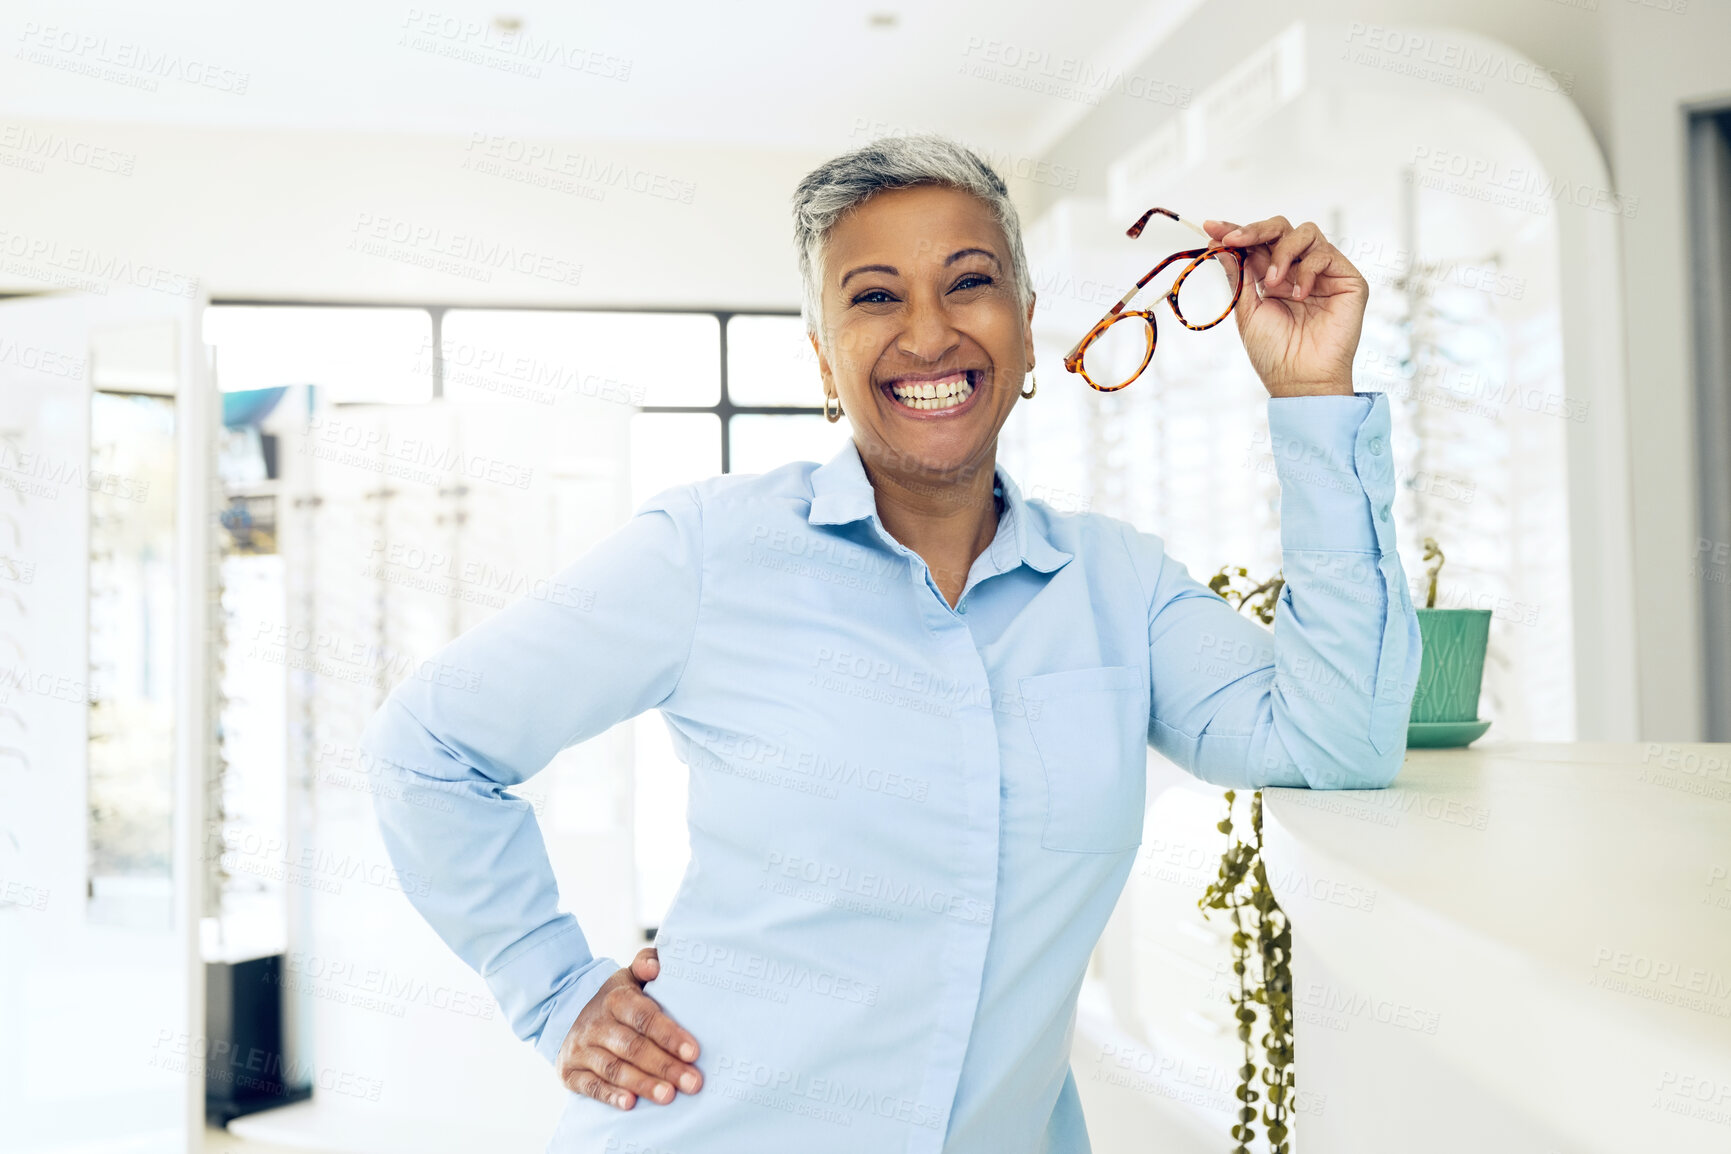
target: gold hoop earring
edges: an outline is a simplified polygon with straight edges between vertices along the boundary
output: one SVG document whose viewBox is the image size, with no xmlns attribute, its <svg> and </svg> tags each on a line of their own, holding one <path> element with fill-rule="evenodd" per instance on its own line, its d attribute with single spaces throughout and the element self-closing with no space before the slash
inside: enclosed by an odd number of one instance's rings
<svg viewBox="0 0 1731 1154">
<path fill-rule="evenodd" d="M 1037 378 L 1031 373 L 1029 378 L 1032 383 L 1030 388 L 1020 391 L 1020 396 L 1024 398 L 1031 398 L 1037 393 Z"/>
<path fill-rule="evenodd" d="M 824 397 L 823 408 L 823 413 L 826 420 L 831 423 L 836 423 L 843 414 L 839 396 L 833 398 L 827 392 Z M 832 398 L 835 402 L 835 407 L 832 415 L 830 404 Z"/>
</svg>

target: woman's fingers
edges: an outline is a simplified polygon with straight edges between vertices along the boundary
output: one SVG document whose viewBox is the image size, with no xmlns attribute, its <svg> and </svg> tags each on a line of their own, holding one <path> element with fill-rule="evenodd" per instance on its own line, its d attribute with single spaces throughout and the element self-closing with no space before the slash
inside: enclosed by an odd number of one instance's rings
<svg viewBox="0 0 1731 1154">
<path fill-rule="evenodd" d="M 665 1050 L 687 1062 L 695 1061 L 700 1049 L 694 1037 L 675 1023 L 652 998 L 641 995 L 635 999 L 620 1002 L 620 1013 L 634 1016 L 632 1026 L 650 1037 Z M 652 947 L 640 951 L 630 967 L 632 975 L 641 986 L 659 976 L 658 952 Z"/>
<path fill-rule="evenodd" d="M 680 1026 L 651 999 L 644 996 L 643 1000 L 649 1007 L 642 1017 L 642 1025 L 633 1024 L 640 1032 L 653 1041 L 665 1051 L 686 1063 L 694 1062 L 698 1056 L 700 1049 L 694 1037 Z"/>
<path fill-rule="evenodd" d="M 609 1084 L 594 1070 L 585 1067 L 568 1074 L 564 1084 L 574 1092 L 590 1097 L 623 1110 L 629 1110 L 636 1098 L 620 1088 Z"/>
<path fill-rule="evenodd" d="M 652 1035 L 656 1032 L 672 1041 L 676 1051 L 682 1051 L 688 1044 L 694 1052 L 695 1042 L 669 1020 L 652 998 L 622 985 L 609 994 L 606 1007 L 612 1021 L 597 1031 L 596 1043 L 625 1063 L 628 1072 L 634 1076 L 631 1081 L 610 1080 L 626 1089 L 665 1104 L 675 1097 L 675 1088 L 693 1094 L 701 1084 L 701 1074 L 695 1067 L 677 1059 L 660 1045 Z"/>
<path fill-rule="evenodd" d="M 683 1083 L 685 1074 L 700 1082 L 701 1076 L 696 1068 L 687 1064 L 696 1058 L 699 1049 L 695 1039 L 678 1025 L 649 996 L 622 987 L 609 997 L 609 1008 L 616 1022 L 624 1029 L 641 1037 L 678 1068 L 667 1077 L 674 1081 Z M 635 1055 L 622 1052 L 625 1056 L 636 1062 Z M 681 1060 L 675 1062 L 671 1056 L 676 1054 Z"/>
<path fill-rule="evenodd" d="M 640 1069 L 606 1045 L 592 1045 L 584 1048 L 578 1055 L 578 1063 L 582 1068 L 594 1072 L 601 1080 L 606 1096 L 600 1099 L 623 1109 L 630 1109 L 637 1097 L 645 1097 L 662 1104 L 670 1103 L 675 1096 L 671 1084 Z"/>
<path fill-rule="evenodd" d="M 1241 274 L 1247 276 L 1252 284 L 1260 284 L 1268 264 L 1268 250 L 1249 239 L 1252 230 L 1257 230 L 1260 226 L 1240 226 L 1228 221 L 1209 220 L 1204 222 L 1204 229 L 1216 243 L 1228 244 L 1237 249 Z"/>
<path fill-rule="evenodd" d="M 659 975 L 658 957 L 652 948 L 639 953 L 629 968 L 616 971 L 581 1011 L 563 1041 L 558 1064 L 560 1078 L 572 1090 L 627 1111 L 633 1108 L 638 1097 L 645 1096 L 660 1104 L 671 1103 L 679 1092 L 694 1093 L 702 1086 L 702 1073 L 689 1063 L 699 1054 L 696 1040 L 663 1012 L 655 1000 L 643 992 L 643 984 Z"/>
<path fill-rule="evenodd" d="M 676 1060 L 652 1040 L 621 1022 L 616 1021 L 594 1032 L 592 1042 L 579 1051 L 573 1063 L 577 1072 L 566 1079 L 573 1089 L 624 1109 L 630 1109 L 637 1097 L 646 1097 L 660 1104 L 669 1104 L 676 1096 L 676 1090 L 694 1094 L 701 1085 L 701 1073 L 694 1068 Z M 592 1073 L 598 1081 L 589 1080 Z"/>
<path fill-rule="evenodd" d="M 1286 218 L 1278 216 L 1246 226 L 1232 226 L 1229 222 L 1209 221 L 1203 226 L 1215 240 L 1239 249 L 1246 273 L 1259 288 L 1260 295 L 1292 300 L 1305 300 L 1315 293 L 1319 279 L 1337 273 L 1348 275 L 1352 270 L 1341 267 L 1345 262 L 1313 222 L 1293 226 Z"/>
<path fill-rule="evenodd" d="M 1291 224 L 1283 217 L 1277 216 L 1248 225 L 1240 226 L 1225 234 L 1220 238 L 1223 243 L 1239 247 L 1245 247 L 1272 242 L 1291 229 Z"/>
<path fill-rule="evenodd" d="M 648 1097 L 661 1104 L 670 1103 L 676 1095 L 676 1084 L 682 1080 L 695 1085 L 695 1071 L 674 1059 L 648 1038 L 617 1023 L 597 1037 L 598 1047 L 616 1063 L 612 1070 L 600 1071 L 612 1083 L 628 1091 Z"/>
<path fill-rule="evenodd" d="M 1289 226 L 1271 245 L 1268 281 L 1271 286 L 1283 282 L 1294 264 L 1302 260 L 1320 238 L 1320 231 L 1311 223 L 1295 227 Z M 1275 218 L 1284 224 L 1286 218 Z"/>
<path fill-rule="evenodd" d="M 1244 258 L 1246 254 L 1240 252 L 1235 260 L 1226 260 L 1221 262 L 1224 267 L 1229 270 L 1229 282 L 1234 291 L 1238 291 L 1239 281 L 1248 272 Z M 1212 220 L 1203 221 L 1203 227 L 1213 241 L 1219 243 L 1223 236 L 1235 230 L 1238 226 L 1231 222 Z"/>
<path fill-rule="evenodd" d="M 1305 259 L 1290 279 L 1294 284 L 1296 298 L 1305 299 L 1312 295 L 1317 280 L 1329 267 L 1332 262 L 1332 248 L 1319 238 L 1318 244 L 1307 253 Z"/>
</svg>

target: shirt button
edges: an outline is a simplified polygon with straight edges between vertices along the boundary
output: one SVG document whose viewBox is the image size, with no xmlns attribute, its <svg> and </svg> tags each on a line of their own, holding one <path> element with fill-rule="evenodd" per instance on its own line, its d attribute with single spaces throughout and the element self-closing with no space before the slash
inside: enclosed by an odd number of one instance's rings
<svg viewBox="0 0 1731 1154">
<path fill-rule="evenodd" d="M 967 611 L 967 606 L 965 600 L 957 603 L 956 612 L 959 614 L 965 614 Z"/>
<path fill-rule="evenodd" d="M 1383 448 L 1383 443 L 1381 437 L 1373 436 L 1368 443 L 1368 448 L 1372 455 L 1381 455 Z"/>
<path fill-rule="evenodd" d="M 1378 511 L 1378 518 L 1385 523 L 1389 520 L 1390 514 L 1389 506 L 1383 504 Z"/>
</svg>

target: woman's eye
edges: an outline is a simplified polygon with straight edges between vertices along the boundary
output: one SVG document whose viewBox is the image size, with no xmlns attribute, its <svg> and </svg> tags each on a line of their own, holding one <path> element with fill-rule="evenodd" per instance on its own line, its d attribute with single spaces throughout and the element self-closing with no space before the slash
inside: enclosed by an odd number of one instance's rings
<svg viewBox="0 0 1731 1154">
<path fill-rule="evenodd" d="M 889 303 L 894 299 L 887 291 L 879 289 L 865 291 L 853 298 L 853 304 L 868 304 Z"/>
<path fill-rule="evenodd" d="M 975 288 L 991 284 L 991 278 L 982 274 L 968 274 L 960 279 L 954 287 L 954 290 L 962 290 Z"/>
</svg>

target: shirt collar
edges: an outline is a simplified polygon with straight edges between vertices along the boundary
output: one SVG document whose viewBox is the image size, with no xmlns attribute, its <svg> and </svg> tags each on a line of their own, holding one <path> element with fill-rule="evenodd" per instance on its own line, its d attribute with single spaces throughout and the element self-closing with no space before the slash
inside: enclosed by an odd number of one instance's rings
<svg viewBox="0 0 1731 1154">
<path fill-rule="evenodd" d="M 835 456 L 812 472 L 810 479 L 813 493 L 808 520 L 813 525 L 843 524 L 869 518 L 888 537 L 877 517 L 875 493 L 864 470 L 856 445 L 850 437 Z M 1034 522 L 1018 487 L 1001 467 L 996 468 L 995 479 L 1004 496 L 1005 512 L 989 550 L 1002 563 L 1010 560 L 1002 551 L 1013 547 L 1015 559 L 1043 573 L 1053 572 L 1072 559 L 1072 555 L 1055 547 Z"/>
</svg>

